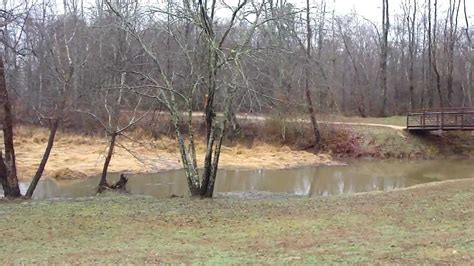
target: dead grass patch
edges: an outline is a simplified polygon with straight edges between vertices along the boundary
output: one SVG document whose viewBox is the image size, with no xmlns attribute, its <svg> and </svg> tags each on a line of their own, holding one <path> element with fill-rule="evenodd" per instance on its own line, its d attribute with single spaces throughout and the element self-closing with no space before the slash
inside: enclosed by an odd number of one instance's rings
<svg viewBox="0 0 474 266">
<path fill-rule="evenodd" d="M 275 116 L 265 120 L 240 120 L 241 130 L 225 139 L 220 162 L 220 167 L 235 168 L 280 168 L 331 163 L 332 158 L 357 158 L 361 157 L 386 158 L 434 158 L 438 156 L 453 155 L 474 156 L 474 134 L 450 133 L 445 136 L 415 136 L 393 128 L 375 127 L 364 125 L 347 125 L 320 123 L 322 146 L 319 151 L 313 148 L 313 134 L 309 123 L 301 122 L 300 117 L 292 119 Z M 109 171 L 117 172 L 128 171 L 141 173 L 180 168 L 181 164 L 178 148 L 168 115 L 144 121 L 130 129 L 126 136 L 119 138 L 117 147 Z M 49 161 L 46 168 L 46 176 L 51 176 L 56 171 L 67 168 L 89 175 L 100 174 L 107 143 L 100 129 L 86 131 L 70 130 L 59 132 Z M 34 173 L 43 153 L 49 133 L 47 129 L 33 126 L 19 125 L 15 130 L 15 142 L 17 147 L 19 175 L 21 179 L 29 179 Z M 202 163 L 206 146 L 203 137 L 205 131 L 199 118 L 195 120 L 198 161 Z M 333 118 L 353 122 L 353 118 Z M 399 116 L 388 120 L 401 122 Z M 187 126 L 182 125 L 184 134 Z M 358 123 L 366 120 L 358 119 Z"/>
<path fill-rule="evenodd" d="M 64 180 L 79 179 L 83 179 L 87 177 L 87 175 L 81 172 L 67 168 L 63 168 L 53 171 L 51 177 L 58 180 Z"/>
<path fill-rule="evenodd" d="M 180 156 L 176 140 L 168 136 L 154 137 L 152 133 L 141 128 L 136 128 L 125 136 L 118 139 L 118 145 L 109 168 L 110 172 L 127 172 L 142 173 L 181 168 Z M 56 178 L 61 178 L 71 179 L 100 174 L 107 145 L 107 140 L 98 136 L 81 135 L 70 132 L 58 132 L 57 139 L 45 170 L 45 176 Z M 251 146 L 234 142 L 226 141 L 222 150 L 220 165 L 225 168 L 278 168 L 293 167 L 301 165 L 322 164 L 331 163 L 331 157 L 326 155 L 320 155 L 304 151 L 298 151 L 281 144 L 269 144 L 256 139 Z M 34 174 L 43 154 L 49 132 L 45 129 L 22 125 L 17 128 L 15 138 L 19 176 L 21 180 L 29 180 Z M 197 158 L 200 165 L 204 161 L 205 143 L 198 135 L 196 142 Z"/>
</svg>

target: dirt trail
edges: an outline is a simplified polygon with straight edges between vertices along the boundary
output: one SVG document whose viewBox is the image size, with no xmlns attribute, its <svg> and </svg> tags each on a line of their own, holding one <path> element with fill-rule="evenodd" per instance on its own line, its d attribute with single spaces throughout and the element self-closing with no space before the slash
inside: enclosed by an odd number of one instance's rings
<svg viewBox="0 0 474 266">
<path fill-rule="evenodd" d="M 317 122 L 321 124 L 340 125 L 366 126 L 388 128 L 396 130 L 405 130 L 406 128 L 405 126 L 401 126 L 389 124 L 358 122 L 333 121 L 332 121 L 322 119 Z M 271 117 L 262 115 L 256 115 L 244 113 L 239 113 L 235 116 L 240 120 L 255 121 L 266 121 L 272 118 Z M 310 119 L 300 118 L 294 118 L 290 119 L 286 119 L 287 122 L 310 123 Z M 198 118 L 204 117 L 204 112 L 193 112 L 192 116 Z M 218 113 L 215 115 L 222 117 L 224 113 Z M 183 117 L 187 115 L 187 113 L 183 113 Z"/>
<path fill-rule="evenodd" d="M 348 122 L 328 121 L 320 120 L 317 122 L 321 124 L 340 125 L 344 125 L 365 126 L 382 127 L 397 130 L 403 130 L 406 128 L 403 126 L 391 125 L 387 124 L 369 123 L 352 122 Z M 267 116 L 251 115 L 241 114 L 237 114 L 239 115 L 236 115 L 238 119 L 243 119 L 257 121 L 265 121 L 269 119 Z M 309 123 L 310 121 L 307 119 L 298 118 L 300 119 L 291 119 L 287 121 L 289 122 Z"/>
<path fill-rule="evenodd" d="M 337 122 L 323 121 L 318 122 L 324 124 L 343 125 L 347 125 L 364 126 L 368 126 L 379 127 L 388 128 L 396 130 L 404 130 L 407 128 L 403 126 L 390 125 L 386 124 L 369 123 L 365 123 L 347 122 Z"/>
</svg>

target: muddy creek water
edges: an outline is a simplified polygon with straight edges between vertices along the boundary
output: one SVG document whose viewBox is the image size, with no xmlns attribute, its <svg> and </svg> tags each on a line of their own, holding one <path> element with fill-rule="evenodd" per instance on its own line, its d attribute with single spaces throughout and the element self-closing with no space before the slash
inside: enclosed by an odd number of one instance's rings
<svg viewBox="0 0 474 266">
<path fill-rule="evenodd" d="M 219 170 L 216 185 L 216 196 L 226 196 L 279 195 L 324 196 L 374 191 L 388 191 L 425 183 L 453 179 L 474 178 L 474 165 L 472 160 L 432 160 L 411 162 L 410 161 L 359 161 L 339 166 L 317 166 L 278 170 Z M 151 174 L 128 175 L 127 191 L 136 195 L 149 195 L 157 197 L 188 196 L 188 189 L 183 170 L 172 170 Z M 47 179 L 40 181 L 34 195 L 34 199 L 61 198 L 72 198 L 92 196 L 98 183 L 98 176 L 82 180 L 66 181 L 58 181 Z M 21 190 L 25 191 L 29 183 L 21 183 Z M 110 174 L 110 181 L 118 178 L 118 174 Z"/>
</svg>

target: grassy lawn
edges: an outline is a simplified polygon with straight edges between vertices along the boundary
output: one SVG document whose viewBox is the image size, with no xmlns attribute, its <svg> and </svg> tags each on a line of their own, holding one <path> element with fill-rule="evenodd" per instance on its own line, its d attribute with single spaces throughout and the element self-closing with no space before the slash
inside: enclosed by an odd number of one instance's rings
<svg viewBox="0 0 474 266">
<path fill-rule="evenodd" d="M 474 180 L 463 180 L 393 192 L 334 197 L 316 198 L 243 199 L 227 198 L 207 200 L 172 198 L 168 199 L 113 195 L 81 200 L 67 201 L 0 202 L 0 257 L 3 264 L 36 263 L 146 263 L 233 263 L 347 263 L 368 262 L 397 263 L 468 262 L 474 260 Z"/>
<path fill-rule="evenodd" d="M 369 126 L 365 125 L 339 125 L 338 128 L 347 128 L 358 137 L 358 147 L 361 151 L 361 155 L 378 158 L 420 158 L 424 159 L 428 158 L 451 157 L 449 156 L 471 158 L 474 154 L 474 133 L 469 131 L 463 132 L 458 131 L 444 132 L 441 135 L 437 134 L 429 134 L 419 135 L 408 132 L 404 130 L 397 130 L 390 128 Z M 371 118 L 358 118 L 340 117 L 334 121 L 346 122 L 383 124 L 403 126 L 402 121 L 405 117 Z"/>
<path fill-rule="evenodd" d="M 367 126 L 357 126 L 350 129 L 360 137 L 360 148 L 369 154 L 373 154 L 378 158 L 430 158 L 435 157 L 440 154 L 440 149 L 442 146 L 437 142 L 437 138 L 419 136 L 411 134 L 407 132 L 394 130 L 390 128 L 375 127 Z"/>
</svg>

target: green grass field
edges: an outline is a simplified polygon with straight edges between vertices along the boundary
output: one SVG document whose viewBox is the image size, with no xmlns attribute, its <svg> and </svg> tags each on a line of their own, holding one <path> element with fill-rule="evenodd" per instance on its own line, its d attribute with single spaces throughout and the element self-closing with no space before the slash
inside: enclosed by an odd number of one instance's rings
<svg viewBox="0 0 474 266">
<path fill-rule="evenodd" d="M 462 180 L 394 192 L 318 198 L 237 199 L 227 198 L 208 200 L 173 198 L 163 199 L 117 195 L 110 195 L 89 199 L 70 201 L 52 201 L 0 202 L 0 257 L 3 264 L 38 263 L 42 264 L 113 263 L 183 263 L 228 264 L 257 263 L 261 264 L 290 263 L 304 264 L 321 263 L 466 263 L 474 261 L 474 180 Z"/>
</svg>

